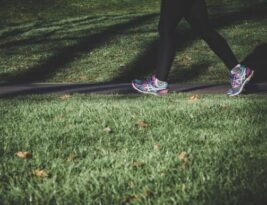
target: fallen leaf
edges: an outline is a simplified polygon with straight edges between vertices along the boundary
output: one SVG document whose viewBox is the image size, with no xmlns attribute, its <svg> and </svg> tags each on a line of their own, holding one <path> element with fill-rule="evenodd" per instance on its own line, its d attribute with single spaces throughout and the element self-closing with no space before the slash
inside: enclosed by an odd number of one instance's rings
<svg viewBox="0 0 267 205">
<path fill-rule="evenodd" d="M 189 100 L 190 102 L 199 100 L 199 96 L 198 95 L 194 95 L 190 97 Z"/>
<path fill-rule="evenodd" d="M 44 170 L 40 169 L 35 169 L 37 170 L 33 171 L 33 175 L 39 177 L 48 177 L 48 173 Z"/>
<path fill-rule="evenodd" d="M 161 145 L 159 144 L 155 144 L 154 146 L 154 150 L 159 151 L 161 147 Z"/>
<path fill-rule="evenodd" d="M 103 130 L 108 133 L 112 133 L 113 132 L 111 128 L 109 127 L 107 127 Z"/>
<path fill-rule="evenodd" d="M 178 155 L 178 159 L 182 162 L 187 162 L 188 160 L 188 156 L 186 152 L 182 152 Z"/>
<path fill-rule="evenodd" d="M 15 155 L 20 158 L 23 159 L 28 159 L 32 158 L 32 154 L 30 152 L 24 151 L 19 151 L 21 152 L 17 152 Z"/>
<path fill-rule="evenodd" d="M 59 99 L 64 100 L 69 99 L 71 96 L 68 94 L 66 94 L 59 97 L 61 98 Z"/>
<path fill-rule="evenodd" d="M 145 163 L 141 161 L 135 161 L 132 163 L 132 167 L 138 169 L 136 168 L 140 168 L 144 167 Z"/>
<path fill-rule="evenodd" d="M 130 195 L 126 197 L 124 197 L 126 198 L 122 200 L 121 203 L 122 204 L 128 204 L 135 201 L 139 199 L 140 198 L 136 195 Z"/>
<path fill-rule="evenodd" d="M 67 161 L 71 162 L 75 160 L 77 157 L 76 155 L 71 154 L 67 159 Z"/>
<path fill-rule="evenodd" d="M 139 127 L 144 128 L 148 128 L 149 125 L 146 123 L 144 123 L 146 122 L 142 120 L 140 121 L 139 121 L 136 123 Z"/>
<path fill-rule="evenodd" d="M 181 166 L 182 169 L 185 169 L 187 165 L 188 161 L 188 154 L 185 152 L 181 152 L 178 156 L 178 158 L 181 162 L 182 163 Z"/>
</svg>

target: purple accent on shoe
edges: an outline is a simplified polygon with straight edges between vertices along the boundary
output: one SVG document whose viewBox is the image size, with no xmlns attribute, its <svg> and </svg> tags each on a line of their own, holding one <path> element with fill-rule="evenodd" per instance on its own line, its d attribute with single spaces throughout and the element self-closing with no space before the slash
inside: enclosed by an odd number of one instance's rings
<svg viewBox="0 0 267 205">
<path fill-rule="evenodd" d="M 240 74 L 232 74 L 230 78 L 231 78 L 231 86 L 232 88 L 239 87 L 241 83 L 240 80 Z"/>
<path fill-rule="evenodd" d="M 250 76 L 252 72 L 252 70 L 248 67 L 246 67 L 246 77 Z"/>
<path fill-rule="evenodd" d="M 143 81 L 142 85 L 143 83 L 143 85 L 148 87 L 149 84 L 155 85 L 156 78 L 155 75 L 152 75 L 151 77 Z"/>
</svg>

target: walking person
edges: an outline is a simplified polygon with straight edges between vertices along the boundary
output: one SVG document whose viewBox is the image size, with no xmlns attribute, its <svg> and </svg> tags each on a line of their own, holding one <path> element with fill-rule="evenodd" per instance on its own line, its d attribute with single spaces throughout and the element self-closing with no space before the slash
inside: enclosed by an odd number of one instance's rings
<svg viewBox="0 0 267 205">
<path fill-rule="evenodd" d="M 231 89 L 228 90 L 227 94 L 231 96 L 239 95 L 242 92 L 245 85 L 250 80 L 253 75 L 254 71 L 247 67 L 239 63 L 225 39 L 212 28 L 209 20 L 207 7 L 205 0 L 161 0 L 161 11 L 159 25 L 159 33 L 160 37 L 159 41 L 158 56 L 156 70 L 155 74 L 145 80 L 133 80 L 132 83 L 133 88 L 142 93 L 161 95 L 168 93 L 168 85 L 167 81 L 168 75 L 176 50 L 175 46 L 176 28 L 177 25 L 181 20 L 184 17 L 196 33 L 200 35 L 223 62 L 226 65 L 230 72 Z"/>
</svg>

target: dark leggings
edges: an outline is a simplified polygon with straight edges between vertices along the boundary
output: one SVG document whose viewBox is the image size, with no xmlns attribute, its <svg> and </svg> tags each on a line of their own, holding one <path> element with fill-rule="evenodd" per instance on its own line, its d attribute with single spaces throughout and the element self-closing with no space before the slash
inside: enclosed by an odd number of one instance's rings
<svg viewBox="0 0 267 205">
<path fill-rule="evenodd" d="M 168 76 L 169 71 L 175 54 L 176 48 L 175 46 L 176 42 L 175 38 L 176 36 L 176 27 L 180 20 L 184 17 L 196 32 L 206 41 L 209 46 L 221 59 L 228 68 L 230 69 L 237 65 L 238 61 L 224 38 L 213 29 L 209 21 L 207 8 L 205 0 L 161 0 L 161 12 L 159 26 L 159 32 L 160 36 L 158 54 L 158 58 L 156 76 L 159 80 L 166 81 Z"/>
</svg>

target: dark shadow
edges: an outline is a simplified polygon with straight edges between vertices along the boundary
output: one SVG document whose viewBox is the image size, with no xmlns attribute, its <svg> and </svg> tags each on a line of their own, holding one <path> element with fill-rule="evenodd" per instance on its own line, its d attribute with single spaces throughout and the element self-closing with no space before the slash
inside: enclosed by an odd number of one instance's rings
<svg viewBox="0 0 267 205">
<path fill-rule="evenodd" d="M 267 82 L 267 43 L 263 43 L 255 48 L 243 61 L 242 63 L 248 66 L 254 70 L 255 70 L 255 72 L 252 82 Z"/>
<path fill-rule="evenodd" d="M 193 80 L 198 77 L 198 76 L 203 74 L 208 71 L 210 64 L 205 62 L 204 63 L 198 64 L 194 64 L 190 66 L 190 69 L 179 69 L 179 67 L 174 67 L 174 71 L 170 77 L 169 78 L 169 82 L 177 82 L 177 81 L 182 83 L 183 82 L 187 82 Z"/>
<path fill-rule="evenodd" d="M 59 22 L 45 23 L 37 23 L 33 26 L 27 29 L 14 29 L 13 31 L 7 32 L 6 32 L 0 36 L 0 41 L 2 39 L 1 38 L 10 37 L 18 35 L 34 29 L 39 27 L 43 29 L 55 26 L 60 27 L 56 29 L 55 30 L 44 33 L 41 35 L 36 36 L 17 40 L 10 41 L 0 44 L 0 48 L 7 48 L 24 46 L 32 44 L 44 43 L 49 42 L 57 42 L 67 40 L 80 40 L 80 39 L 88 37 L 88 33 L 87 34 L 87 36 L 77 37 L 68 37 L 49 39 L 49 37 L 53 34 L 58 31 L 75 27 L 82 25 L 91 24 L 95 24 L 102 21 L 107 19 L 107 17 L 101 17 L 97 16 L 99 17 L 86 17 L 79 20 L 80 19 L 75 19 L 67 21 L 62 22 L 64 23 Z M 83 33 L 90 32 L 93 29 L 86 29 L 81 31 L 85 32 Z M 120 16 L 120 20 L 124 18 Z"/>
<path fill-rule="evenodd" d="M 0 48 L 15 48 L 20 46 L 29 45 L 35 43 L 40 43 L 46 41 L 51 41 L 47 39 L 61 29 L 59 28 L 45 33 L 44 33 L 41 35 L 36 36 L 29 39 L 23 39 L 15 41 L 7 42 L 3 44 L 0 45 Z M 57 38 L 56 41 L 58 42 Z"/>
<path fill-rule="evenodd" d="M 139 54 L 134 60 L 124 67 L 124 68 L 116 77 L 111 80 L 113 82 L 128 82 L 135 78 L 142 78 L 151 74 L 154 70 L 156 66 L 157 60 L 158 39 L 151 41 L 147 46 L 144 52 Z M 192 40 L 190 39 L 194 39 L 196 36 L 191 30 L 187 29 L 188 30 L 182 30 L 182 32 L 177 32 L 177 49 L 183 49 L 192 44 Z"/>
<path fill-rule="evenodd" d="M 154 40 L 148 45 L 145 51 L 137 56 L 134 60 L 124 67 L 122 71 L 116 77 L 111 80 L 114 82 L 128 82 L 135 78 L 142 78 L 145 76 L 149 75 L 154 71 L 157 59 L 157 47 L 158 41 Z M 226 11 L 221 8 L 220 12 L 215 15 L 211 17 L 211 21 L 215 29 L 237 23 L 243 20 L 256 19 L 254 20 L 261 19 L 267 17 L 267 3 L 261 3 L 242 10 L 241 11 L 236 9 L 231 12 L 221 13 Z M 177 31 L 177 50 L 181 50 L 191 45 L 193 41 L 199 37 L 190 29 L 181 29 Z M 194 72 L 190 70 L 181 73 L 180 72 L 181 76 L 170 79 L 173 81 L 181 80 L 187 81 L 198 76 L 203 73 L 206 68 L 202 67 L 203 65 L 199 65 L 198 68 L 202 70 L 198 71 L 194 69 L 195 74 L 190 72 Z M 186 77 L 190 77 L 187 80 Z"/>
<path fill-rule="evenodd" d="M 146 47 L 145 51 L 137 56 L 134 61 L 122 68 L 123 70 L 116 77 L 111 80 L 113 82 L 131 82 L 132 79 L 137 78 L 141 76 L 145 76 L 152 72 L 156 65 L 155 57 L 157 53 L 157 41 L 154 41 L 149 44 Z"/>
<path fill-rule="evenodd" d="M 102 32 L 88 36 L 76 44 L 64 47 L 56 51 L 54 55 L 46 60 L 46 61 L 30 68 L 23 72 L 10 76 L 6 79 L 1 79 L 7 81 L 12 84 L 27 82 L 34 82 L 44 80 L 46 79 L 54 73 L 59 71 L 59 70 L 64 68 L 64 66 L 73 61 L 77 57 L 78 57 L 83 53 L 88 53 L 94 49 L 108 42 L 118 35 L 123 31 L 135 26 L 141 23 L 143 23 L 154 18 L 157 14 L 152 13 L 147 15 L 137 17 L 125 23 L 117 24 L 109 27 L 103 30 Z"/>
</svg>

